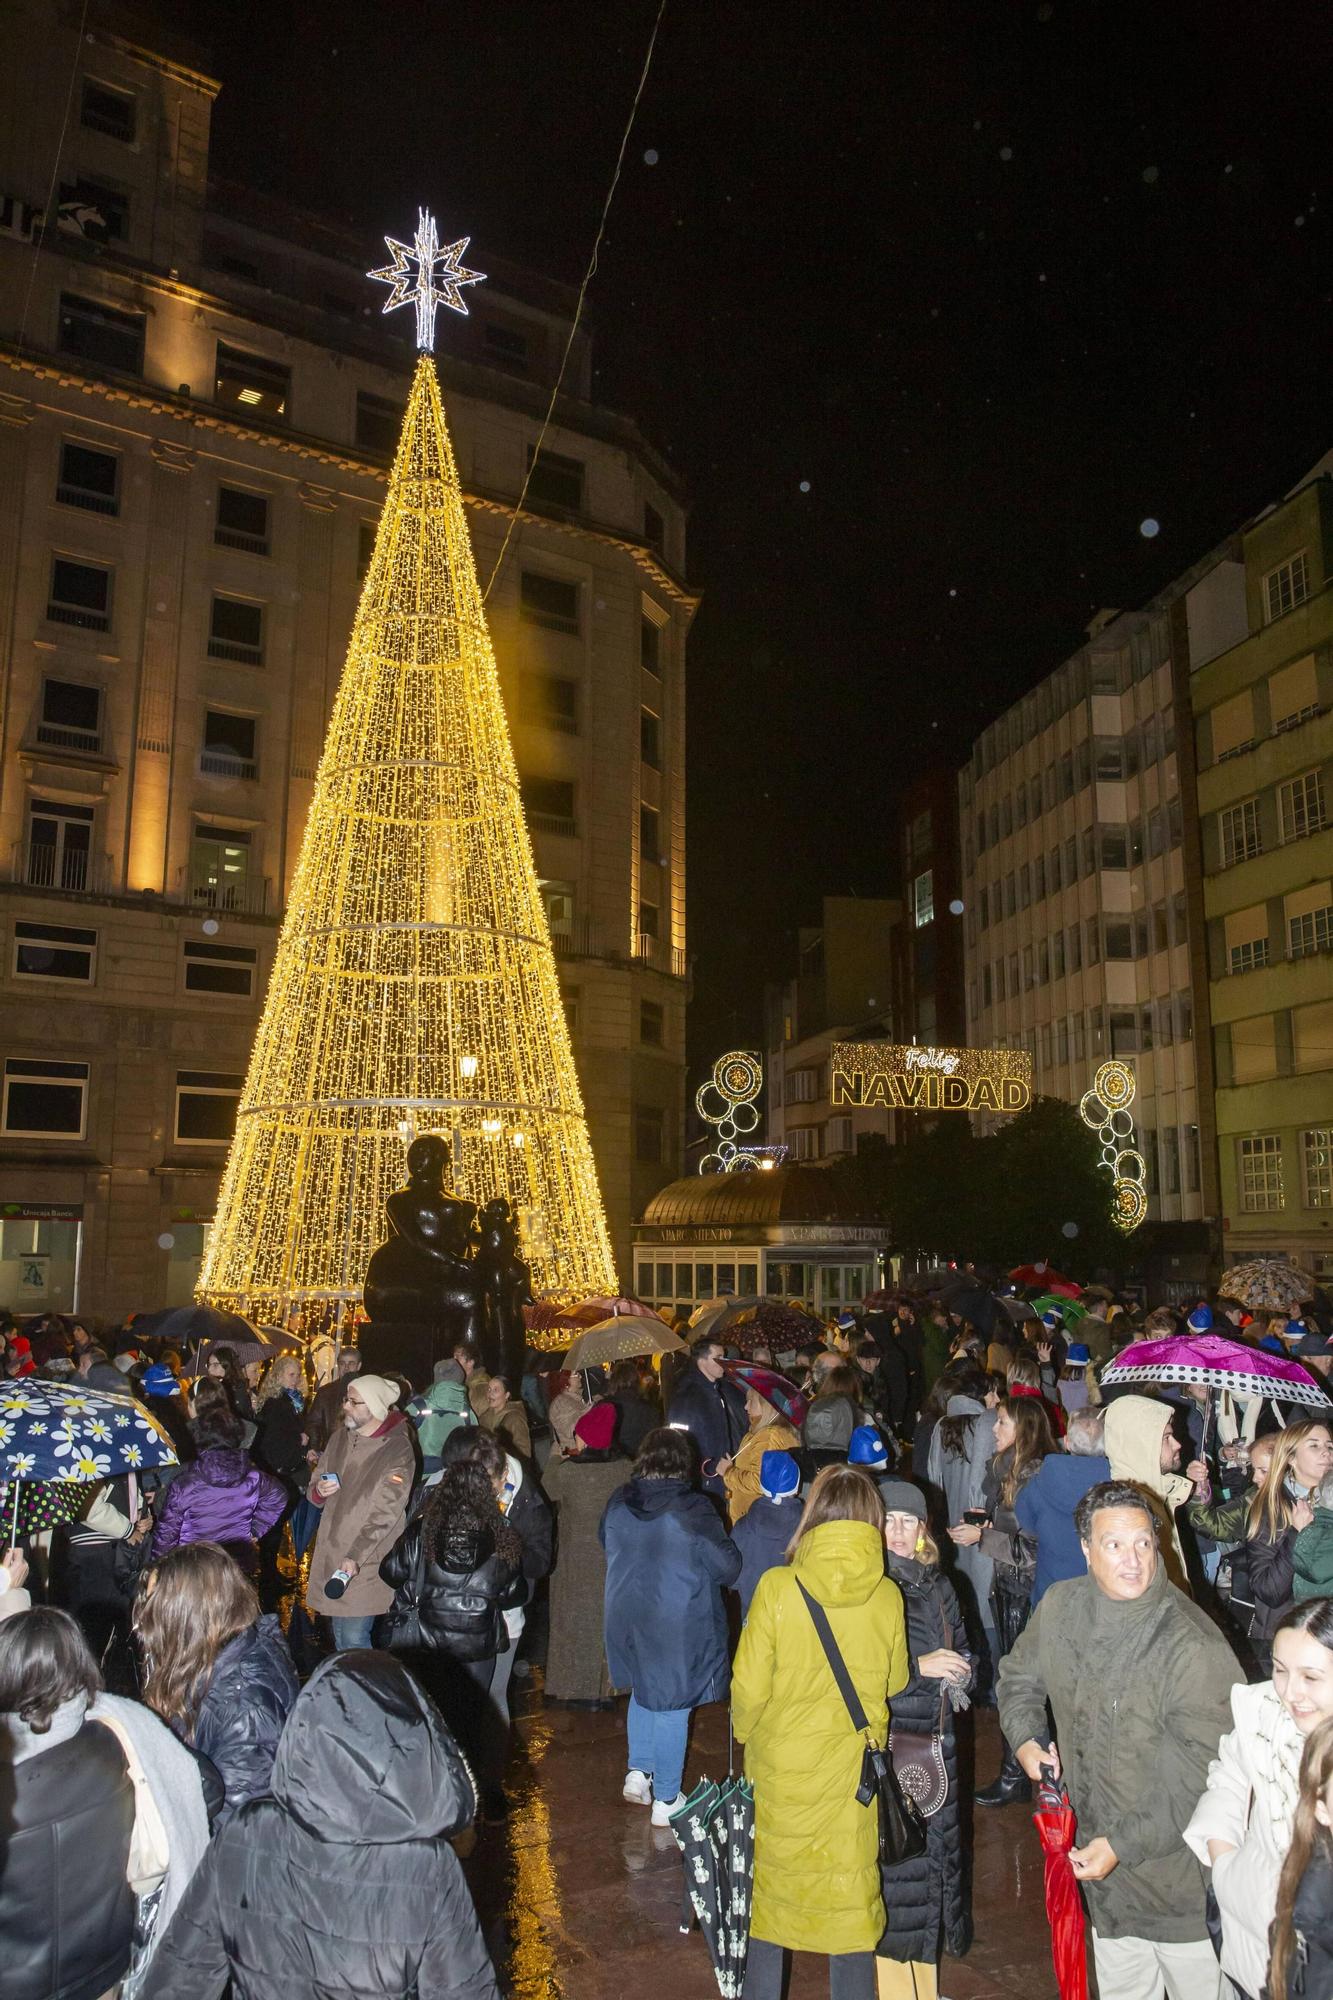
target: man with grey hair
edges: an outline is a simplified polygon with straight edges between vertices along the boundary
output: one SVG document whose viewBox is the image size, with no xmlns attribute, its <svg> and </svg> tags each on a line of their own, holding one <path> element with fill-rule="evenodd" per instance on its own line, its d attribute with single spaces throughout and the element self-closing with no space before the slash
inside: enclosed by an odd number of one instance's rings
<svg viewBox="0 0 1333 2000">
<path fill-rule="evenodd" d="M 1032 1595 L 1034 1609 L 1052 1583 L 1084 1575 L 1085 1564 L 1074 1522 L 1075 1507 L 1089 1489 L 1110 1477 L 1110 1464 L 1104 1454 L 1101 1410 L 1089 1407 L 1069 1415 L 1064 1451 L 1047 1455 L 1034 1475 L 1017 1492 L 1014 1509 L 1023 1532 L 1037 1541 L 1037 1556 Z"/>
<path fill-rule="evenodd" d="M 1243 1678 L 1237 1660 L 1207 1616 L 1170 1582 L 1159 1553 L 1157 1520 L 1142 1489 L 1126 1481 L 1106 1481 L 1084 1493 L 1075 1514 L 1087 1574 L 1052 1585 L 999 1670 L 1000 1724 L 1023 1769 L 1035 1783 L 1048 1771 L 1065 1778 L 1079 1833 L 1069 1861 L 1087 1900 L 1100 2000 L 1189 2000 L 1220 2000 L 1221 1972 L 1206 1931 L 1204 1874 L 1182 1837 L 1230 1717 L 1230 1689 Z M 1047 1726 L 1047 1704 L 1055 1721 L 1053 1741 Z"/>
</svg>

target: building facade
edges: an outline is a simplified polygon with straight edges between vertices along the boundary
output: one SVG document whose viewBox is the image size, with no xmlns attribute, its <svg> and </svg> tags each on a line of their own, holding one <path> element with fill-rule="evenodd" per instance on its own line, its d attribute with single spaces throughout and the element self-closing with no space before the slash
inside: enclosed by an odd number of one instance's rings
<svg viewBox="0 0 1333 2000">
<path fill-rule="evenodd" d="M 799 1163 L 853 1154 L 864 1144 L 891 1141 L 894 1114 L 883 1107 L 833 1107 L 830 1096 L 829 1053 L 834 1041 L 890 1037 L 895 1032 L 892 1002 L 895 938 L 903 912 L 898 900 L 825 897 L 820 925 L 801 928 L 797 936 L 797 968 L 793 979 L 766 989 L 766 1142 L 786 1149 L 787 1159 Z"/>
<path fill-rule="evenodd" d="M 1108 1056 L 1128 1061 L 1136 1075 L 1135 1137 L 1146 1164 L 1150 1219 L 1138 1241 L 1141 1258 L 1159 1250 L 1167 1261 L 1156 1282 L 1186 1289 L 1206 1274 L 1210 1238 L 1203 1219 L 1217 1214 L 1208 1105 L 1197 1085 L 1195 1024 L 1208 1000 L 1191 947 L 1191 900 L 1181 776 L 1190 754 L 1185 666 L 1173 654 L 1170 592 L 1139 612 L 1098 617 L 1084 646 L 983 732 L 958 782 L 964 877 L 968 1043 L 1028 1050 L 1034 1062 L 1034 1090 L 1077 1104 Z"/>
<path fill-rule="evenodd" d="M 44 56 L 0 74 L 0 1305 L 113 1313 L 186 1300 L 191 1292 L 414 361 L 409 314 L 385 322 L 361 275 L 378 248 L 208 177 L 209 121 L 218 86 L 186 57 L 142 47 L 95 23 L 79 43 L 77 17 L 51 0 L 16 0 L 13 41 Z M 577 337 L 552 426 L 537 444 L 573 310 L 568 291 L 481 257 L 493 277 L 443 344 L 440 371 L 536 851 L 613 1240 L 628 1271 L 631 1217 L 679 1170 L 685 1064 L 684 643 L 697 601 L 684 582 L 684 509 L 677 481 L 628 420 L 593 403 L 588 338 Z"/>
<path fill-rule="evenodd" d="M 1287 1253 L 1325 1281 L 1333 1277 L 1333 479 L 1326 470 L 1255 521 L 1219 554 L 1183 601 L 1182 641 L 1188 648 L 1197 733 L 1198 792 L 1224 1244 L 1227 1262 L 1253 1254 Z"/>
<path fill-rule="evenodd" d="M 898 804 L 898 860 L 903 888 L 903 916 L 894 931 L 894 1029 L 901 1040 L 927 1046 L 954 1047 L 964 1045 L 967 1033 L 964 951 L 964 907 L 956 777 L 952 770 L 942 767 L 922 773 L 900 793 Z"/>
</svg>

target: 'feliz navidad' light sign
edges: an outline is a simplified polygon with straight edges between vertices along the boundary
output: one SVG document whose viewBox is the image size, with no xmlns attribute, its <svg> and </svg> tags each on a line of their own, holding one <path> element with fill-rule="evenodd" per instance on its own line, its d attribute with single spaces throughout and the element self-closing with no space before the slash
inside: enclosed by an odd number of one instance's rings
<svg viewBox="0 0 1333 2000">
<path fill-rule="evenodd" d="M 965 1111 L 1015 1113 L 1030 1104 L 1032 1093 L 1032 1060 L 1024 1051 L 935 1048 L 872 1043 L 833 1043 L 830 1056 L 830 1095 L 832 1106 L 882 1106 L 929 1111 Z"/>
</svg>

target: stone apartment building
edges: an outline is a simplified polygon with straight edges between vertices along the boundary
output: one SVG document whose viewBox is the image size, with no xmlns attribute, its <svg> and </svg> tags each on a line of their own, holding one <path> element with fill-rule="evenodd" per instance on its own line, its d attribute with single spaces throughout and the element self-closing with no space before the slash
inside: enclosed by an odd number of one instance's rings
<svg viewBox="0 0 1333 2000">
<path fill-rule="evenodd" d="M 116 1313 L 189 1299 L 410 378 L 410 314 L 385 321 L 362 275 L 382 249 L 208 175 L 209 124 L 218 86 L 189 55 L 128 41 L 97 8 L 80 44 L 77 12 L 52 0 L 15 0 L 10 38 L 43 56 L 0 73 L 0 1305 Z M 613 1239 L 627 1273 L 631 1221 L 681 1168 L 685 1000 L 684 645 L 697 600 L 684 581 L 684 512 L 679 484 L 629 420 L 592 402 L 588 336 L 580 332 L 545 447 L 533 458 L 573 307 L 571 293 L 473 246 L 491 280 L 441 341 L 440 372 L 483 582 L 514 529 L 488 608 Z"/>
<path fill-rule="evenodd" d="M 766 1140 L 772 1145 L 785 1147 L 788 1160 L 798 1164 L 855 1153 L 866 1138 L 887 1142 L 894 1138 L 894 1113 L 883 1107 L 834 1107 L 830 1097 L 829 1054 L 835 1040 L 891 1039 L 896 1032 L 892 1002 L 895 938 L 903 907 L 896 898 L 824 897 L 819 925 L 802 927 L 796 938 L 796 971 L 791 979 L 766 990 Z"/>
</svg>

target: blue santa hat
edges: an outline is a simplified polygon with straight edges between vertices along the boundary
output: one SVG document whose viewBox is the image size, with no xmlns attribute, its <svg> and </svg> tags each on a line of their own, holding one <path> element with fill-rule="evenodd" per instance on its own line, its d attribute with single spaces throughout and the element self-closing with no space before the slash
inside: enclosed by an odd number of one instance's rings
<svg viewBox="0 0 1333 2000">
<path fill-rule="evenodd" d="M 760 1469 L 760 1484 L 762 1493 L 772 1501 L 795 1493 L 799 1486 L 800 1476 L 796 1460 L 790 1452 L 769 1449 L 762 1454 Z"/>
<path fill-rule="evenodd" d="M 1189 1315 L 1187 1321 L 1188 1330 L 1194 1333 L 1206 1333 L 1212 1330 L 1214 1323 L 1212 1311 L 1205 1303 L 1196 1307 Z"/>
<path fill-rule="evenodd" d="M 883 1469 L 888 1467 L 888 1453 L 883 1439 L 872 1425 L 863 1425 L 854 1429 L 849 1440 L 848 1453 L 848 1464 Z"/>
</svg>

